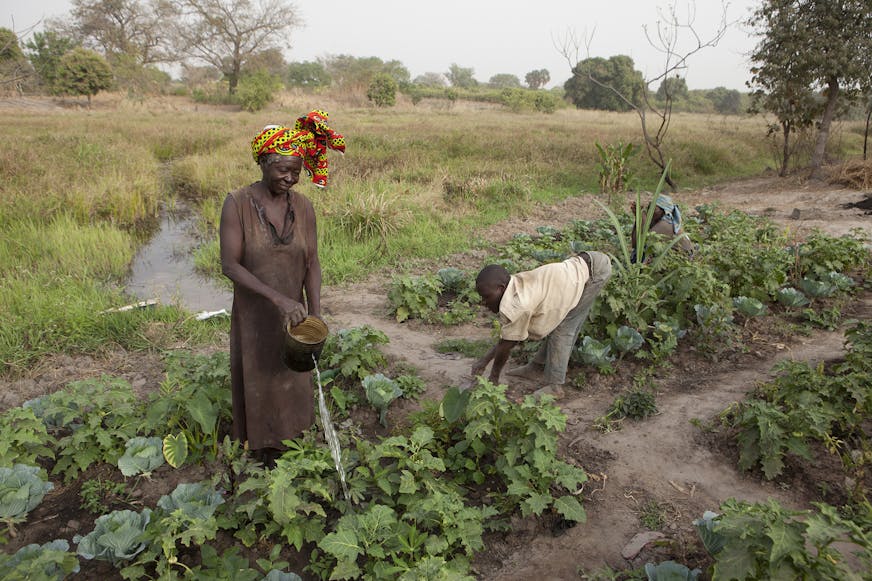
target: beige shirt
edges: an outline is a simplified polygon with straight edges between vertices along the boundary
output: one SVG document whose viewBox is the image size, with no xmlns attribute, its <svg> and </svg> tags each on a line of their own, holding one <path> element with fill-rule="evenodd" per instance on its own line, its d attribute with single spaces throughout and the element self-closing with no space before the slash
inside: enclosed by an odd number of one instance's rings
<svg viewBox="0 0 872 581">
<path fill-rule="evenodd" d="M 522 272 L 512 276 L 500 303 L 499 314 L 501 325 L 501 339 L 521 341 L 528 339 L 539 340 L 551 333 L 579 301 L 590 275 L 587 265 L 580 257 L 576 256 L 559 263 L 547 264 L 530 271 Z"/>
</svg>

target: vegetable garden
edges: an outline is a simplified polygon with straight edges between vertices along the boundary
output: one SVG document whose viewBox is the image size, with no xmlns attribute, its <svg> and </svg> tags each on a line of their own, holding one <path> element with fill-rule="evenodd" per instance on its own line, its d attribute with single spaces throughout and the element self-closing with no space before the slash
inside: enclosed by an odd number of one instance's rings
<svg viewBox="0 0 872 581">
<path fill-rule="evenodd" d="M 411 363 L 385 355 L 388 335 L 369 323 L 332 332 L 320 360 L 322 385 L 340 434 L 349 496 L 344 496 L 329 451 L 317 428 L 291 442 L 273 470 L 266 470 L 226 436 L 230 419 L 228 360 L 225 353 L 199 354 L 179 349 L 165 354 L 165 380 L 143 399 L 122 379 L 109 376 L 71 383 L 64 389 L 8 410 L 0 418 L 0 509 L 5 527 L 0 573 L 4 579 L 60 579 L 70 576 L 136 579 L 463 579 L 489 576 L 496 570 L 487 557 L 490 546 L 524 521 L 554 534 L 587 526 L 585 506 L 605 477 L 579 457 L 567 455 L 565 408 L 549 396 L 534 398 L 524 386 L 495 386 L 480 378 L 471 389 L 435 384 Z M 732 499 L 683 520 L 697 535 L 678 553 L 669 544 L 648 552 L 651 561 L 617 571 L 608 566 L 578 572 L 587 579 L 759 579 L 763 578 L 868 579 L 872 564 L 872 507 L 869 503 L 872 325 L 844 316 L 869 289 L 870 258 L 862 236 L 832 237 L 820 232 L 794 240 L 770 220 L 705 204 L 687 212 L 686 229 L 698 247 L 692 259 L 654 236 L 638 236 L 640 262 L 630 261 L 632 217 L 603 206 L 603 219 L 573 221 L 565 227 L 540 226 L 534 234 L 518 234 L 467 270 L 450 267 L 394 276 L 383 298 L 391 319 L 436 333 L 463 324 L 497 332 L 478 307 L 473 284 L 476 268 L 497 261 L 514 273 L 591 248 L 614 255 L 614 274 L 585 327 L 573 356 L 571 377 L 578 394 L 603 388 L 615 398 L 585 429 L 607 433 L 658 414 L 657 378 L 674 370 L 679 357 L 703 365 L 739 359 L 750 350 L 755 334 L 787 337 L 846 327 L 847 352 L 842 360 L 823 363 L 785 362 L 773 381 L 758 385 L 746 398 L 699 422 L 698 430 L 726 460 L 761 479 L 778 481 L 788 466 L 827 461 L 834 474 L 818 502 L 796 510 L 773 500 L 756 503 Z M 469 356 L 482 345 L 455 338 L 441 345 Z M 533 353 L 536 345 L 528 344 L 520 357 Z"/>
</svg>

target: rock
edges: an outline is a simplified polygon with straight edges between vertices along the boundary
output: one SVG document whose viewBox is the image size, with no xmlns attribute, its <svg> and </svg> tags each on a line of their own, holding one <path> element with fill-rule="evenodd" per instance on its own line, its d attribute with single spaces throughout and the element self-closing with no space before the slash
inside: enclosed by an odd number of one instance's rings
<svg viewBox="0 0 872 581">
<path fill-rule="evenodd" d="M 791 214 L 790 213 L 790 218 L 794 220 L 799 220 L 804 218 L 805 216 L 805 212 L 804 212 L 798 208 L 794 208 Z"/>
<path fill-rule="evenodd" d="M 72 531 L 78 531 L 81 525 L 79 521 L 74 519 L 70 519 L 66 524 L 67 529 L 71 530 Z"/>
<path fill-rule="evenodd" d="M 626 546 L 622 549 L 621 553 L 624 558 L 628 560 L 631 560 L 636 557 L 647 544 L 664 537 L 663 533 L 655 531 L 646 531 L 635 535 Z"/>
</svg>

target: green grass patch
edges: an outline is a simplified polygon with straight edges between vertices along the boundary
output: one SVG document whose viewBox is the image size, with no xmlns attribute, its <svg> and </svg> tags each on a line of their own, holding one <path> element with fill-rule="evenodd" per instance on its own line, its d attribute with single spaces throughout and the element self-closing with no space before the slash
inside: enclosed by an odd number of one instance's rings
<svg viewBox="0 0 872 581">
<path fill-rule="evenodd" d="M 445 354 L 452 353 L 458 353 L 469 358 L 480 358 L 489 350 L 493 343 L 493 340 L 472 340 L 460 338 L 450 338 L 439 341 L 434 347 L 437 352 Z"/>
</svg>

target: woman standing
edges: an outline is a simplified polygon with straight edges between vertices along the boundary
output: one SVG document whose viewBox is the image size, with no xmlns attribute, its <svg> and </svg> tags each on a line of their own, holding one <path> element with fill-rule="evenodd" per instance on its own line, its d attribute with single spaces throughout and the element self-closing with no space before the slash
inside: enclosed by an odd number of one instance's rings
<svg viewBox="0 0 872 581">
<path fill-rule="evenodd" d="M 283 448 L 282 441 L 297 437 L 314 423 L 313 381 L 311 372 L 295 372 L 283 363 L 286 324 L 298 325 L 307 315 L 320 316 L 321 268 L 318 256 L 315 213 L 311 201 L 292 189 L 299 179 L 303 161 L 297 133 L 286 127 L 269 124 L 252 140 L 252 155 L 262 171 L 261 180 L 228 194 L 223 206 L 220 222 L 220 251 L 223 274 L 233 281 L 234 288 L 230 337 L 230 357 L 233 416 L 233 437 L 245 443 L 267 464 L 272 464 Z"/>
</svg>

